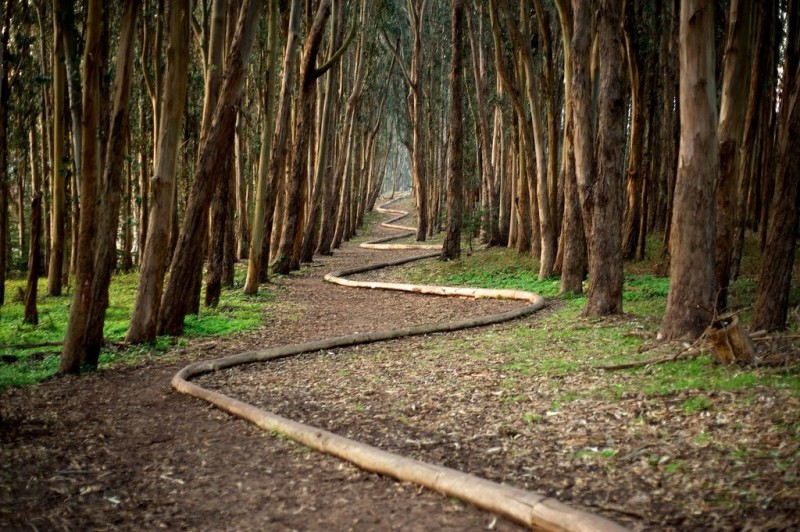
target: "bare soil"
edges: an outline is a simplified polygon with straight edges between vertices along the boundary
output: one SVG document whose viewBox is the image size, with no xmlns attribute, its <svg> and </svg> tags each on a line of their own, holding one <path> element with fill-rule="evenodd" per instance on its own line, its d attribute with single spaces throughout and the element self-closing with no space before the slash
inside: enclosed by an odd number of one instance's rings
<svg viewBox="0 0 800 532">
<path fill-rule="evenodd" d="M 326 272 L 415 253 L 360 250 L 354 243 L 268 288 L 276 293 L 265 328 L 230 339 L 193 343 L 168 360 L 155 360 L 139 367 L 118 367 L 80 378 L 64 378 L 0 395 L 0 529 L 51 529 L 432 530 L 518 530 L 518 526 L 432 492 L 366 472 L 258 429 L 194 399 L 172 392 L 170 377 L 189 361 L 308 340 L 435 321 L 445 321 L 510 309 L 519 303 L 425 296 L 339 287 L 321 281 Z M 651 398 L 633 395 L 609 400 L 578 400 L 554 409 L 551 375 L 520 390 L 507 386 L 504 354 L 472 351 L 478 335 L 537 326 L 537 315 L 510 324 L 304 355 L 267 364 L 238 367 L 200 378 L 201 384 L 272 411 L 392 451 L 543 493 L 638 529 L 788 529 L 800 525 L 799 444 L 776 428 L 800 423 L 800 405 L 794 396 L 765 389 L 757 401 L 744 401 L 735 393 L 719 393 L 717 401 L 729 405 L 702 416 L 685 416 L 681 407 L 688 397 Z M 577 387 L 608 376 L 591 373 L 561 378 L 564 386 Z M 732 456 L 719 451 L 717 441 L 738 441 L 751 453 Z M 614 448 L 614 456 L 604 461 L 603 450 Z M 370 236 L 387 234 L 376 227 Z"/>
</svg>

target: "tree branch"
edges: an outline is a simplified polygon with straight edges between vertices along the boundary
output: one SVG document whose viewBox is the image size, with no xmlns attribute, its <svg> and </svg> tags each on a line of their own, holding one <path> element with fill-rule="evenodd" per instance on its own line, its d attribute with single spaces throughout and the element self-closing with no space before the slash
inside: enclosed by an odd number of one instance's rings
<svg viewBox="0 0 800 532">
<path fill-rule="evenodd" d="M 383 36 L 385 45 L 392 53 L 396 59 L 400 66 L 401 72 L 406 83 L 410 89 L 416 92 L 417 88 L 415 84 L 411 80 L 399 51 L 400 47 L 400 38 L 397 39 L 397 49 L 393 48 L 390 43 L 389 39 L 387 35 L 383 29 L 381 29 L 381 35 Z"/>
<path fill-rule="evenodd" d="M 357 25 L 354 24 L 350 32 L 341 47 L 328 59 L 326 63 L 316 69 L 313 73 L 314 79 L 318 78 L 325 74 L 329 69 L 333 67 L 348 48 L 356 34 L 356 29 Z"/>
</svg>

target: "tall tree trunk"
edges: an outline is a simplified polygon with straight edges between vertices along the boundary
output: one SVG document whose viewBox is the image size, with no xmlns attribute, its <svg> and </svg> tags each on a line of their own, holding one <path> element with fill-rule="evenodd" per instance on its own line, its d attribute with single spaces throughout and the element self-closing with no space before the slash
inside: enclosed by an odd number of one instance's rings
<svg viewBox="0 0 800 532">
<path fill-rule="evenodd" d="M 637 249 L 642 205 L 641 201 L 644 185 L 643 158 L 643 140 L 645 121 L 644 105 L 645 91 L 642 68 L 642 51 L 638 49 L 636 41 L 636 17 L 633 0 L 625 0 L 623 9 L 624 41 L 630 88 L 631 120 L 628 150 L 626 189 L 626 206 L 624 213 L 622 232 L 622 251 L 624 259 L 631 260 L 635 258 Z"/>
<path fill-rule="evenodd" d="M 299 254 L 295 255 L 298 226 L 302 229 L 302 213 L 305 209 L 305 204 L 301 199 L 308 194 L 308 181 L 305 174 L 312 116 L 311 115 L 311 105 L 314 94 L 316 81 L 320 74 L 315 68 L 316 60 L 321 44 L 326 23 L 331 11 L 330 0 L 321 0 L 312 25 L 308 32 L 304 46 L 300 70 L 297 120 L 293 145 L 290 172 L 286 183 L 284 216 L 278 254 L 272 264 L 273 271 L 280 274 L 286 274 L 299 267 Z"/>
<path fill-rule="evenodd" d="M 622 313 L 623 265 L 621 250 L 622 208 L 624 188 L 625 100 L 623 92 L 623 72 L 621 16 L 621 5 L 613 0 L 601 0 L 598 16 L 598 54 L 600 58 L 599 79 L 596 176 L 593 185 L 593 201 L 591 207 L 591 237 L 589 241 L 589 287 L 586 314 L 598 316 Z"/>
<path fill-rule="evenodd" d="M 748 211 L 751 189 L 754 184 L 754 162 L 758 159 L 759 151 L 757 142 L 759 131 L 760 104 L 767 84 L 761 82 L 762 76 L 767 76 L 770 51 L 772 47 L 772 22 L 777 19 L 777 4 L 773 4 L 766 8 L 757 10 L 758 18 L 754 42 L 756 46 L 753 60 L 750 64 L 746 110 L 739 148 L 739 160 L 737 164 L 739 189 L 738 193 L 735 225 L 736 229 L 735 239 L 731 253 L 731 280 L 737 277 L 741 262 L 746 228 L 750 221 Z"/>
<path fill-rule="evenodd" d="M 25 306 L 24 322 L 34 325 L 38 324 L 37 298 L 39 273 L 41 265 L 42 194 L 41 175 L 37 158 L 39 151 L 37 144 L 37 136 L 36 127 L 32 126 L 29 132 L 31 176 L 32 176 L 31 195 L 30 235 L 27 278 L 24 302 Z"/>
<path fill-rule="evenodd" d="M 538 242 L 532 242 L 531 251 L 540 261 L 539 279 L 544 279 L 552 275 L 557 249 L 551 211 L 549 205 L 550 198 L 547 171 L 547 163 L 544 147 L 544 134 L 535 84 L 534 61 L 529 38 L 522 28 L 527 28 L 525 10 L 521 10 L 519 27 L 508 10 L 505 0 L 494 0 L 500 7 L 518 59 L 518 70 L 525 80 L 524 85 L 526 95 L 531 112 L 531 124 L 527 125 L 527 120 L 523 120 L 522 134 L 528 149 L 533 148 L 536 157 L 530 153 L 526 153 L 528 178 L 530 187 L 529 192 L 534 209 L 532 213 L 532 224 L 535 229 L 533 234 L 539 236 Z"/>
<path fill-rule="evenodd" d="M 195 264 L 201 257 L 201 243 L 207 232 L 198 229 L 208 208 L 214 189 L 215 179 L 224 169 L 226 158 L 231 150 L 236 116 L 235 104 L 239 101 L 254 33 L 257 26 L 260 0 L 245 0 L 241 6 L 236 25 L 236 32 L 225 62 L 226 67 L 219 99 L 208 135 L 201 148 L 201 153 L 192 182 L 192 188 L 172 262 L 168 281 L 164 289 L 159 316 L 158 327 L 159 334 L 179 335 L 183 329 L 183 323 L 187 310 L 184 299 L 191 284 Z"/>
<path fill-rule="evenodd" d="M 249 231 L 248 219 L 249 220 L 248 210 L 247 191 L 248 187 L 245 172 L 245 156 L 246 130 L 243 115 L 240 111 L 237 116 L 235 146 L 236 200 L 237 223 L 236 252 L 236 260 L 246 259 L 248 255 Z"/>
<path fill-rule="evenodd" d="M 447 222 L 441 256 L 441 260 L 452 260 L 460 257 L 461 249 L 460 243 L 461 239 L 463 199 L 463 134 L 462 101 L 463 67 L 462 50 L 464 15 L 464 0 L 452 0 L 451 44 L 452 50 L 451 68 L 449 77 L 450 95 L 450 104 L 448 128 L 447 211 Z"/>
<path fill-rule="evenodd" d="M 784 84 L 782 93 L 777 144 L 777 165 L 775 186 L 767 239 L 758 284 L 755 307 L 751 324 L 753 330 L 772 330 L 785 329 L 792 272 L 798 233 L 798 212 L 800 208 L 800 22 L 800 1 L 791 0 L 789 4 L 787 42 L 783 68 Z"/>
<path fill-rule="evenodd" d="M 53 29 L 54 49 L 52 57 L 53 64 L 52 71 L 53 101 L 53 130 L 52 155 L 53 167 L 51 187 L 51 249 L 48 261 L 49 265 L 47 295 L 52 296 L 60 296 L 62 290 L 66 216 L 65 183 L 66 166 L 64 162 L 65 158 L 65 114 L 64 110 L 65 94 L 65 76 L 63 38 L 63 30 L 58 16 L 53 16 Z M 53 10 L 55 14 L 60 8 L 60 0 L 54 0 Z"/>
<path fill-rule="evenodd" d="M 102 0 L 89 0 L 88 7 L 85 52 L 83 64 L 83 97 L 81 130 L 85 137 L 81 142 L 83 163 L 82 167 L 81 192 L 82 204 L 78 239 L 76 281 L 74 295 L 70 311 L 70 316 L 60 360 L 59 373 L 78 373 L 81 365 L 85 360 L 85 334 L 92 302 L 92 286 L 95 276 L 94 259 L 95 239 L 98 211 L 97 206 L 98 192 L 100 109 L 100 78 L 102 69 L 100 48 L 101 42 Z"/>
<path fill-rule="evenodd" d="M 565 129 L 562 158 L 564 181 L 564 212 L 560 242 L 563 250 L 562 259 L 560 293 L 570 292 L 579 294 L 583 291 L 582 284 L 587 271 L 586 246 L 584 227 L 580 207 L 575 170 L 575 158 L 573 148 L 573 128 L 574 118 L 571 98 L 573 73 L 573 64 L 571 43 L 573 36 L 573 21 L 572 10 L 568 0 L 556 0 L 561 25 L 564 60 Z"/>
<path fill-rule="evenodd" d="M 256 294 L 261 276 L 262 262 L 267 263 L 263 256 L 265 237 L 271 229 L 271 221 L 268 225 L 267 220 L 272 218 L 274 207 L 274 189 L 271 185 L 271 155 L 273 143 L 273 128 L 275 123 L 275 99 L 272 92 L 275 85 L 277 67 L 278 17 L 278 0 L 268 0 L 269 4 L 267 49 L 266 58 L 267 82 L 263 95 L 263 111 L 260 136 L 261 144 L 259 158 L 255 205 L 249 251 L 247 275 L 244 290 L 246 294 Z M 290 21 L 286 52 L 287 60 L 292 56 L 289 65 L 293 65 L 296 46 L 294 43 L 297 37 L 297 21 L 299 14 L 290 15 Z M 284 93 L 292 88 L 286 77 L 292 75 L 284 70 L 284 78 L 281 85 L 281 105 L 288 105 L 288 95 Z M 282 131 L 286 127 L 281 123 Z"/>
<path fill-rule="evenodd" d="M 739 140 L 742 133 L 748 88 L 746 83 L 750 58 L 750 51 L 752 16 L 752 1 L 732 0 L 728 18 L 728 26 L 725 49 L 719 122 L 717 134 L 719 143 L 719 162 L 716 197 L 716 237 L 715 254 L 716 294 L 716 309 L 719 313 L 726 308 L 731 269 L 732 252 L 735 239 L 735 229 L 739 149 Z"/>
<path fill-rule="evenodd" d="M 660 336 L 668 340 L 688 337 L 693 339 L 703 332 L 711 320 L 715 284 L 713 248 L 715 233 L 714 181 L 717 175 L 717 139 L 716 88 L 714 55 L 714 0 L 681 0 L 679 53 L 680 61 L 680 118 L 681 128 L 679 164 L 675 193 L 672 228 L 670 236 L 670 286 L 665 317 L 662 322 Z"/>
<path fill-rule="evenodd" d="M 475 9 L 478 13 L 479 19 L 478 29 L 474 28 L 472 9 L 466 9 L 469 42 L 473 68 L 472 68 L 476 97 L 476 103 L 475 108 L 478 131 L 479 154 L 481 163 L 483 210 L 481 217 L 482 240 L 487 244 L 491 246 L 500 244 L 501 239 L 498 219 L 499 213 L 497 187 L 498 180 L 496 175 L 497 167 L 492 156 L 492 136 L 489 125 L 492 108 L 487 101 L 488 83 L 487 78 L 484 49 L 479 40 L 482 34 L 483 18 L 482 6 L 478 2 L 474 2 Z"/>
<path fill-rule="evenodd" d="M 300 262 L 308 262 L 312 260 L 316 243 L 317 227 L 322 209 L 324 184 L 323 180 L 326 175 L 332 138 L 331 131 L 332 112 L 334 104 L 334 83 L 337 71 L 335 69 L 327 74 L 324 92 L 324 98 L 320 115 L 320 123 L 317 153 L 314 166 L 313 177 L 313 190 L 310 211 L 306 221 L 300 255 Z M 335 1 L 332 10 L 332 29 L 329 43 L 328 58 L 333 57 L 339 45 L 343 23 L 342 19 L 344 3 Z"/>
<path fill-rule="evenodd" d="M 130 326 L 126 336 L 126 342 L 137 343 L 155 340 L 159 309 L 168 254 L 168 246 L 173 210 L 173 184 L 176 177 L 176 167 L 178 143 L 183 115 L 187 81 L 189 30 L 190 13 L 188 0 L 177 0 L 170 3 L 170 16 L 166 79 L 163 89 L 161 117 L 159 127 L 156 169 L 153 177 L 151 218 L 148 230 L 146 245 L 141 263 L 139 284 Z"/>
</svg>

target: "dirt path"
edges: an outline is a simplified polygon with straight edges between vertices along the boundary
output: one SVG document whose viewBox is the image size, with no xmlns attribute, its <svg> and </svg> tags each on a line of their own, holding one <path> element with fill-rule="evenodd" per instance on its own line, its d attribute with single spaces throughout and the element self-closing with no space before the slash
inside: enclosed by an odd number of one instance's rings
<svg viewBox="0 0 800 532">
<path fill-rule="evenodd" d="M 276 290 L 278 304 L 265 328 L 231 340 L 197 343 L 183 350 L 173 363 L 155 362 L 135 368 L 118 368 L 82 378 L 65 378 L 25 389 L 12 390 L 0 398 L 0 529 L 136 529 L 151 528 L 312 530 L 329 529 L 414 530 L 517 529 L 514 525 L 433 493 L 364 472 L 257 429 L 190 398 L 176 394 L 169 387 L 169 379 L 186 361 L 349 333 L 478 315 L 511 308 L 519 303 L 449 298 L 446 305 L 436 297 L 341 288 L 321 282 L 327 271 L 378 261 L 387 255 L 348 244 L 333 257 L 323 258 L 300 274 L 284 279 Z M 415 252 L 393 252 L 392 258 Z M 386 230 L 376 229 L 371 236 L 380 236 Z"/>
</svg>

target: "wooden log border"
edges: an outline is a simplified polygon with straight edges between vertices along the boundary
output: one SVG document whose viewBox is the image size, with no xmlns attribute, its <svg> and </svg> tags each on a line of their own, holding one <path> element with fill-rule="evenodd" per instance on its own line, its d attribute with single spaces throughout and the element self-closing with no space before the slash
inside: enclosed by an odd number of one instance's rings
<svg viewBox="0 0 800 532">
<path fill-rule="evenodd" d="M 419 485 L 458 499 L 533 529 L 560 531 L 617 531 L 625 529 L 616 523 L 597 515 L 567 506 L 553 498 L 490 481 L 464 472 L 390 453 L 369 445 L 308 425 L 291 420 L 190 382 L 194 377 L 235 366 L 268 361 L 301 354 L 413 336 L 471 328 L 504 322 L 534 313 L 545 306 L 545 300 L 534 293 L 516 290 L 497 290 L 351 281 L 346 276 L 437 256 L 439 252 L 330 273 L 324 277 L 326 281 L 346 286 L 396 290 L 445 296 L 501 298 L 520 300 L 528 303 L 524 307 L 501 313 L 446 323 L 432 324 L 350 335 L 236 354 L 212 360 L 195 362 L 181 369 L 173 378 L 171 384 L 179 392 L 202 399 L 229 413 L 251 422 L 262 429 L 283 434 L 303 445 L 347 461 L 363 469 Z M 408 215 L 403 211 L 387 209 L 388 203 L 377 208 L 378 212 L 400 214 L 382 225 L 399 230 L 414 230 L 394 223 Z M 408 237 L 404 235 L 363 243 L 363 247 L 382 245 L 388 240 Z M 413 244 L 400 249 L 414 249 Z"/>
</svg>

